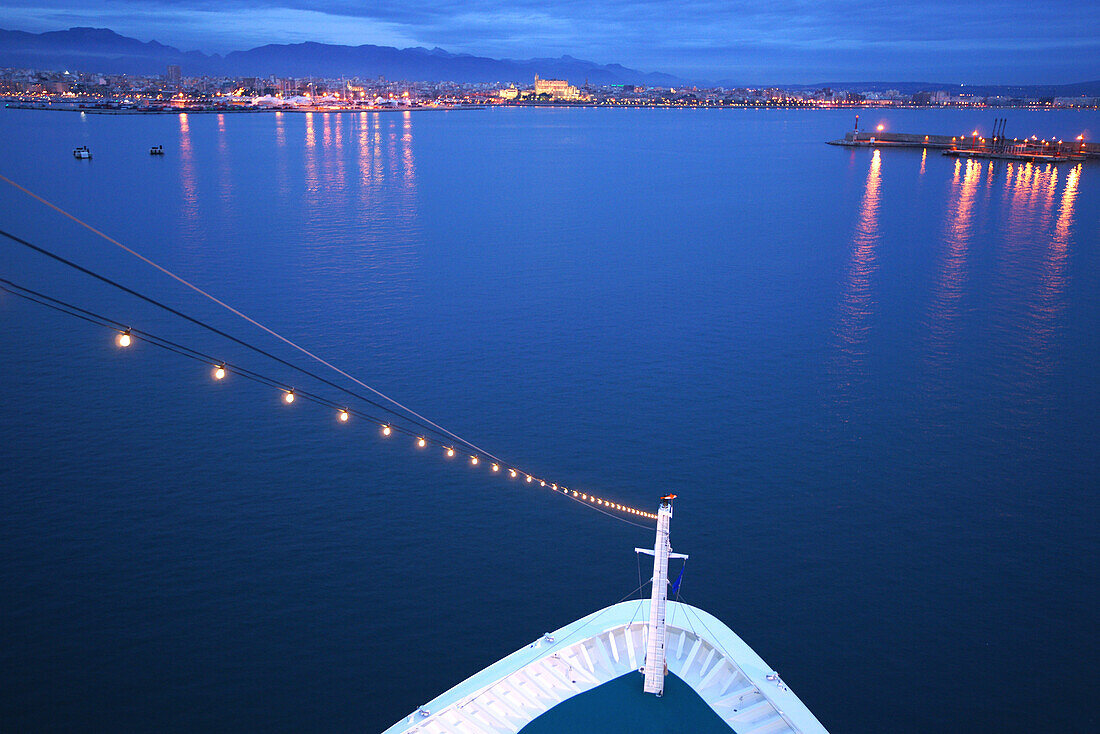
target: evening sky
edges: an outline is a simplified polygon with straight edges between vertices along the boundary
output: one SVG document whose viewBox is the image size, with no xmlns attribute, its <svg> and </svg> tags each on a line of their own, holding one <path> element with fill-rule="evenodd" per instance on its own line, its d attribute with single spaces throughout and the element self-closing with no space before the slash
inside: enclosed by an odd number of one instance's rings
<svg viewBox="0 0 1100 734">
<path fill-rule="evenodd" d="M 996 3 L 946 1 L 836 0 L 824 3 L 801 0 L 557 0 L 553 3 L 539 0 L 212 0 L 2 0 L 0 27 L 37 32 L 80 26 L 105 27 L 144 41 L 154 40 L 186 50 L 222 53 L 266 44 L 311 41 L 356 45 L 419 46 L 500 58 L 525 58 L 570 55 L 602 63 L 618 63 L 646 71 L 663 71 L 695 80 L 752 84 L 887 80 L 1019 84 L 1064 83 L 1100 79 L 1100 2 L 1006 0 Z"/>
</svg>

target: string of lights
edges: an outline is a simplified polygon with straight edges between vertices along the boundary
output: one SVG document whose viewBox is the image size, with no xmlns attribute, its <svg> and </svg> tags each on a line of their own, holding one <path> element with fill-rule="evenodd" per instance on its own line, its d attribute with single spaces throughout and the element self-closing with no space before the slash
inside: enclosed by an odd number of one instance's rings
<svg viewBox="0 0 1100 734">
<path fill-rule="evenodd" d="M 363 388 L 394 405 L 422 422 L 429 424 L 442 433 L 469 446 L 476 451 L 487 452 L 406 406 L 324 359 L 245 314 L 198 286 L 132 249 L 59 206 L 0 174 L 0 179 L 23 193 L 71 220 L 111 244 L 147 264 L 277 339 Z"/>
<path fill-rule="evenodd" d="M 629 518 L 656 520 L 656 515 L 588 492 L 569 488 L 503 462 L 499 458 L 482 453 L 464 451 L 453 443 L 427 433 L 342 404 L 318 394 L 295 387 L 284 382 L 132 326 L 20 285 L 0 277 L 0 290 L 23 299 L 110 330 L 115 333 L 115 342 L 119 349 L 129 349 L 140 341 L 209 366 L 213 380 L 221 381 L 233 374 L 279 391 L 283 402 L 289 406 L 299 399 L 320 405 L 335 411 L 337 421 L 342 424 L 349 423 L 352 417 L 377 425 L 383 439 L 401 434 L 413 440 L 416 448 L 422 450 L 433 447 L 441 451 L 446 459 L 463 458 L 472 468 L 487 465 L 491 474 L 506 475 L 509 479 L 546 489 L 622 522 L 648 529 L 648 526 L 633 522 Z"/>
<path fill-rule="evenodd" d="M 16 243 L 48 257 L 81 273 L 94 278 L 123 292 L 138 298 L 171 314 L 177 316 L 287 367 L 367 403 L 396 417 L 413 423 L 429 433 L 436 433 L 436 429 L 377 402 L 372 399 L 280 357 L 230 334 L 201 320 L 184 313 L 156 299 L 141 293 L 52 252 L 0 229 L 0 234 Z M 479 451 L 478 447 L 460 440 L 472 450 Z"/>
</svg>

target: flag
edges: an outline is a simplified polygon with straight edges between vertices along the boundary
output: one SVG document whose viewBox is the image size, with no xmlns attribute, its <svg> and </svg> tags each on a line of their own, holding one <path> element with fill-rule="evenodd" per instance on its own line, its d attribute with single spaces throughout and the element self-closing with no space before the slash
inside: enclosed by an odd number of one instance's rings
<svg viewBox="0 0 1100 734">
<path fill-rule="evenodd" d="M 675 595 L 677 593 L 682 580 L 684 569 L 687 565 L 685 563 L 681 568 L 681 570 L 676 580 L 673 584 L 671 588 L 671 593 Z"/>
</svg>

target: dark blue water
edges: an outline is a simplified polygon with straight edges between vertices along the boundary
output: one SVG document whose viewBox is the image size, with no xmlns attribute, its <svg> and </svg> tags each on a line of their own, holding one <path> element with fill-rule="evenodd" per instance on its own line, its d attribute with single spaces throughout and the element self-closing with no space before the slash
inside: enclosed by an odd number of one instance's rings
<svg viewBox="0 0 1100 734">
<path fill-rule="evenodd" d="M 607 734 L 729 734 L 730 726 L 686 683 L 673 673 L 667 676 L 661 698 L 642 692 L 642 675 L 627 673 L 573 697 L 549 710 L 521 729 L 521 734 L 589 734 L 596 732 Z"/>
<path fill-rule="evenodd" d="M 106 116 L 0 110 L 0 171 L 460 434 L 538 475 L 652 509 L 666 492 L 679 493 L 672 544 L 690 555 L 682 598 L 719 616 L 774 666 L 826 726 L 838 732 L 1096 729 L 1100 384 L 1100 166 L 971 164 L 913 150 L 849 150 L 823 145 L 852 125 L 846 111 L 506 110 L 345 115 Z M 653 542 L 649 533 L 397 438 L 304 401 L 285 407 L 277 392 L 236 377 L 214 383 L 207 367 L 142 344 L 122 352 L 106 331 L 0 293 L 0 717 L 6 730 L 380 730 L 451 685 L 540 635 L 620 599 L 638 583 L 632 547 Z M 0 189 L 1 226 L 290 358 L 292 351 L 4 184 Z M 0 275 L 312 390 L 309 381 L 6 241 L 0 244 Z M 865 113 L 899 131 L 955 134 L 992 123 L 985 111 Z M 1011 112 L 1009 134 L 1100 135 L 1098 114 Z M 76 162 L 69 151 L 86 143 L 95 158 Z"/>
</svg>

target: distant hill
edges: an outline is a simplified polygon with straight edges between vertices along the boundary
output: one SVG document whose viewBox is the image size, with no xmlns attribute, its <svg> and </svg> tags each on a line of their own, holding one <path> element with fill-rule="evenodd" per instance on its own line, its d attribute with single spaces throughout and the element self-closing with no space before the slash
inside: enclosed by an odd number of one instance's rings
<svg viewBox="0 0 1100 734">
<path fill-rule="evenodd" d="M 163 74 L 168 63 L 205 69 L 212 68 L 220 58 L 195 51 L 186 53 L 155 41 L 143 42 L 120 35 L 108 29 L 79 27 L 66 30 L 38 34 L 0 29 L 0 66 L 8 67 L 132 74 Z"/>
<path fill-rule="evenodd" d="M 827 88 L 861 92 L 896 90 L 903 94 L 912 94 L 922 91 L 947 91 L 953 94 L 971 94 L 981 97 L 991 96 L 1012 97 L 1047 97 L 1100 96 L 1100 80 L 1056 85 L 977 85 L 941 82 L 826 82 L 810 85 L 784 85 L 788 89 L 809 90 Z"/>
<path fill-rule="evenodd" d="M 168 64 L 179 64 L 185 76 L 331 77 L 384 77 L 391 80 L 529 84 L 534 76 L 567 79 L 574 84 L 631 84 L 655 87 L 680 87 L 692 82 L 669 74 L 643 72 L 616 64 L 603 65 L 569 56 L 520 60 L 490 58 L 417 47 L 404 49 L 371 45 L 351 46 L 316 43 L 271 44 L 223 55 L 181 50 L 155 41 L 143 42 L 104 28 L 79 27 L 39 34 L 0 29 L 0 67 L 150 75 L 163 75 Z M 810 85 L 756 84 L 726 79 L 705 84 L 724 87 L 771 86 L 802 90 L 826 87 L 860 92 L 894 89 L 904 94 L 940 90 L 971 93 L 980 96 L 1032 97 L 1051 96 L 1100 96 L 1100 81 L 1055 85 L 1004 86 L 925 82 L 826 82 Z"/>
<path fill-rule="evenodd" d="M 498 59 L 451 53 L 441 49 L 403 48 L 370 45 L 352 46 L 312 43 L 262 46 L 225 55 L 185 52 L 155 41 L 143 42 L 104 28 L 80 28 L 36 34 L 19 31 L 0 30 L 0 66 L 7 67 L 148 75 L 163 75 L 168 64 L 180 64 L 185 76 L 203 75 L 309 77 L 385 77 L 392 80 L 429 81 L 529 83 L 536 73 L 545 78 L 565 78 L 577 85 L 587 80 L 594 84 L 640 84 L 648 86 L 684 85 L 684 80 L 667 74 L 641 72 L 616 64 L 603 65 L 567 56 L 526 60 Z"/>
</svg>

